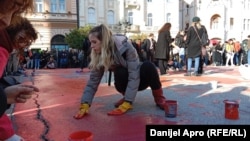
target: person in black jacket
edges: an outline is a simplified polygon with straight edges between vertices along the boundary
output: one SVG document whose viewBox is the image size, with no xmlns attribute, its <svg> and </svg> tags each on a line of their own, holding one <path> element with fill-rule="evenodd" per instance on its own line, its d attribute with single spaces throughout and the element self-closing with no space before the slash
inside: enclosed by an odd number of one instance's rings
<svg viewBox="0 0 250 141">
<path fill-rule="evenodd" d="M 203 66 L 201 52 L 201 47 L 206 46 L 201 40 L 201 39 L 204 33 L 208 38 L 206 27 L 205 29 L 205 26 L 201 25 L 199 17 L 195 17 L 191 20 L 193 21 L 192 26 L 190 26 L 187 32 L 186 44 L 187 48 L 187 74 L 186 72 L 185 76 L 191 76 L 192 70 L 191 70 L 193 62 L 194 60 L 194 75 L 196 76 L 200 76 L 203 71 Z"/>
<path fill-rule="evenodd" d="M 155 51 L 155 59 L 157 59 L 160 72 L 161 75 L 169 75 L 169 73 L 167 73 L 169 62 L 167 61 L 170 61 L 170 44 L 172 43 L 172 39 L 170 31 L 171 27 L 171 23 L 166 23 L 159 29 L 158 33 L 158 37 L 156 46 Z"/>
</svg>

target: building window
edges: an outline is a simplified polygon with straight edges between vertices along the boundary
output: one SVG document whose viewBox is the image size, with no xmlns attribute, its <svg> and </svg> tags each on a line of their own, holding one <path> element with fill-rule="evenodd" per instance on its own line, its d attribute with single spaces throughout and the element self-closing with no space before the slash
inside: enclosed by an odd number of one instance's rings
<svg viewBox="0 0 250 141">
<path fill-rule="evenodd" d="M 244 19 L 243 22 L 243 30 L 246 30 L 246 26 L 247 22 L 246 24 L 246 19 Z"/>
<path fill-rule="evenodd" d="M 57 4 L 56 0 L 51 0 L 50 5 L 50 12 L 55 13 L 57 13 Z"/>
<path fill-rule="evenodd" d="M 166 22 L 171 22 L 171 13 L 167 13 L 166 18 Z"/>
<path fill-rule="evenodd" d="M 213 19 L 212 24 L 212 29 L 217 30 L 219 27 L 218 28 L 219 24 L 218 17 L 215 19 Z"/>
<path fill-rule="evenodd" d="M 107 14 L 107 22 L 109 25 L 113 25 L 114 23 L 114 12 L 111 10 L 109 10 Z"/>
<path fill-rule="evenodd" d="M 152 17 L 152 13 L 148 13 L 147 18 L 147 26 L 152 26 L 153 25 L 152 21 L 153 23 L 152 19 L 153 21 Z"/>
<path fill-rule="evenodd" d="M 210 29 L 214 30 L 218 30 L 219 28 L 220 23 L 219 25 L 220 21 L 220 17 L 221 19 L 220 15 L 216 14 L 212 16 L 211 19 L 210 24 L 211 22 L 210 27 Z"/>
<path fill-rule="evenodd" d="M 35 11 L 38 12 L 44 12 L 43 9 L 43 0 L 36 0 L 35 3 Z"/>
<path fill-rule="evenodd" d="M 96 25 L 96 13 L 94 8 L 88 8 L 88 23 L 92 25 Z"/>
<path fill-rule="evenodd" d="M 59 13 L 65 13 L 66 12 L 65 1 L 66 0 L 59 0 Z"/>
<path fill-rule="evenodd" d="M 65 8 L 66 10 L 65 5 L 65 0 L 51 0 L 50 3 L 50 11 L 53 13 L 65 13 L 66 12 Z"/>
<path fill-rule="evenodd" d="M 250 5 L 250 0 L 248 0 L 247 7 L 249 11 Z"/>
<path fill-rule="evenodd" d="M 128 12 L 128 20 L 127 21 L 131 24 L 133 24 L 133 12 Z"/>
<path fill-rule="evenodd" d="M 230 30 L 234 29 L 233 28 L 234 22 L 234 18 L 230 18 Z"/>
<path fill-rule="evenodd" d="M 249 32 L 250 28 L 250 19 L 248 19 L 247 22 L 247 29 Z"/>
</svg>

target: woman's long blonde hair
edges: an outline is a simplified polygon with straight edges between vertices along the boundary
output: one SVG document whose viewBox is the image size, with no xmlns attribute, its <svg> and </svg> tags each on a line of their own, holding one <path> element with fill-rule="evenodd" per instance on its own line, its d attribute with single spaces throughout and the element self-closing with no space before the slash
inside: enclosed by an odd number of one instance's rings
<svg viewBox="0 0 250 141">
<path fill-rule="evenodd" d="M 108 28 L 106 25 L 102 24 L 100 25 L 95 27 L 90 30 L 89 34 L 90 34 L 94 35 L 97 39 L 101 41 L 101 53 L 97 53 L 93 51 L 91 51 L 91 60 L 89 65 L 90 69 L 99 70 L 103 68 L 104 68 L 105 71 L 109 69 L 112 64 L 114 63 L 114 59 L 113 55 L 115 51 L 115 45 L 114 41 L 112 37 L 112 33 Z"/>
</svg>

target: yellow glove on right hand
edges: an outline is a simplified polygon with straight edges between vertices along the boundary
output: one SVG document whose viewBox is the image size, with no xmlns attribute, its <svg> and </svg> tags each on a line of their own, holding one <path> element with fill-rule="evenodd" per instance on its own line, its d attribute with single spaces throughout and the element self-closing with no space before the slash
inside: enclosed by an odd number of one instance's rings
<svg viewBox="0 0 250 141">
<path fill-rule="evenodd" d="M 82 103 L 78 112 L 74 117 L 76 119 L 80 119 L 84 117 L 84 116 L 88 114 L 89 110 L 89 104 L 85 103 L 83 103 L 83 105 Z"/>
</svg>

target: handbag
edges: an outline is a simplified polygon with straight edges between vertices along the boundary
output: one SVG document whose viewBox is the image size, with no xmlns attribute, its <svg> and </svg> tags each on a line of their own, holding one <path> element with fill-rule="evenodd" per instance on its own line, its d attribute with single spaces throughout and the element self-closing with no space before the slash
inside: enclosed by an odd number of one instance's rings
<svg viewBox="0 0 250 141">
<path fill-rule="evenodd" d="M 202 40 L 200 37 L 195 27 L 194 28 L 194 29 L 200 41 L 201 45 L 201 54 L 202 56 L 206 56 L 207 52 L 206 47 L 205 49 L 205 45 L 207 44 L 207 39 L 205 33 L 202 34 Z"/>
</svg>

